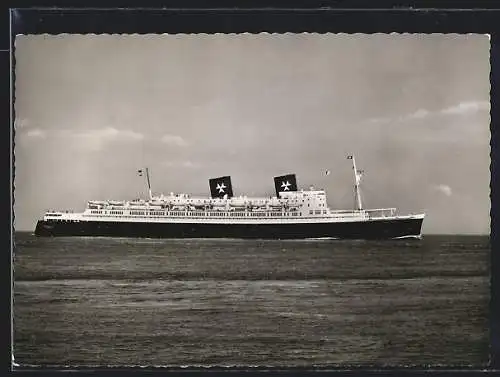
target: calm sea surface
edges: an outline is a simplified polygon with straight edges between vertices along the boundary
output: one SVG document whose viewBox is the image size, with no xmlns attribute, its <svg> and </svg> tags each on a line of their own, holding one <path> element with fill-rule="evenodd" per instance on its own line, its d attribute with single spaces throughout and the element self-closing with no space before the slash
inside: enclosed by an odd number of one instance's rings
<svg viewBox="0 0 500 377">
<path fill-rule="evenodd" d="M 15 235 L 14 350 L 16 362 L 22 365 L 121 366 L 327 366 L 360 365 L 364 366 L 415 365 L 481 366 L 488 362 L 489 326 L 489 237 L 445 236 L 426 236 L 422 240 L 373 242 L 359 241 L 153 240 L 90 238 L 37 238 L 28 232 Z"/>
</svg>

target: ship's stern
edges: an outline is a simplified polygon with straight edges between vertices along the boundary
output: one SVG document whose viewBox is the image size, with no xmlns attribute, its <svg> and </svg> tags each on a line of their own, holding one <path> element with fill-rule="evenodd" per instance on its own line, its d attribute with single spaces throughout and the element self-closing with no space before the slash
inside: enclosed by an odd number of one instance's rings
<svg viewBox="0 0 500 377">
<path fill-rule="evenodd" d="M 54 224 L 51 224 L 45 220 L 38 220 L 36 225 L 35 232 L 34 231 L 35 236 L 42 237 L 52 236 L 53 234 Z"/>
</svg>

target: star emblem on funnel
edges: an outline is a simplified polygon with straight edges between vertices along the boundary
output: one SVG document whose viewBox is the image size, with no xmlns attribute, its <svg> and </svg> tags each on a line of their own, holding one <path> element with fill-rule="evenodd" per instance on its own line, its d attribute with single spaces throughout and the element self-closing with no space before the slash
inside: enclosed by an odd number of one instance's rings
<svg viewBox="0 0 500 377">
<path fill-rule="evenodd" d="M 288 182 L 290 181 L 285 181 L 287 182 L 282 182 L 281 188 L 282 187 L 284 191 L 288 191 L 289 189 L 288 185 L 289 186 L 292 185 Z"/>
<path fill-rule="evenodd" d="M 219 190 L 219 193 L 224 193 L 224 191 L 225 193 L 224 188 L 226 188 L 226 187 L 223 182 L 222 183 L 218 183 L 216 187 L 217 190 Z"/>
</svg>

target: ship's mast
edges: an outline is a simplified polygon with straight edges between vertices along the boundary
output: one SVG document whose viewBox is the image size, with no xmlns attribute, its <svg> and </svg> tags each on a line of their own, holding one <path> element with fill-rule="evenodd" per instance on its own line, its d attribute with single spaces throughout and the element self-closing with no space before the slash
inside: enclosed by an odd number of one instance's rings
<svg viewBox="0 0 500 377">
<path fill-rule="evenodd" d="M 149 197 L 151 201 L 152 199 L 152 193 L 149 174 L 149 170 L 146 166 L 146 175 L 148 187 Z"/>
<path fill-rule="evenodd" d="M 361 177 L 363 172 L 357 169 L 356 165 L 355 158 L 352 154 L 346 158 L 353 160 L 352 161 L 354 174 L 355 176 L 355 185 L 354 187 L 355 191 L 355 195 L 357 206 L 357 210 L 362 210 L 362 202 L 361 198 L 360 189 L 359 189 Z"/>
</svg>

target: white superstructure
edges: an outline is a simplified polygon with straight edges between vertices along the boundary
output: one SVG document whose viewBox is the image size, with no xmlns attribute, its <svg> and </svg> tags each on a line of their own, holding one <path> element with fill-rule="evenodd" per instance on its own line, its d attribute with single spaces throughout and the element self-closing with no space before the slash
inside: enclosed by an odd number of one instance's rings
<svg viewBox="0 0 500 377">
<path fill-rule="evenodd" d="M 423 218 L 425 214 L 398 216 L 395 208 L 374 209 L 368 210 L 363 209 L 359 188 L 362 171 L 357 171 L 354 156 L 348 156 L 352 160 L 355 179 L 354 187 L 357 206 L 356 210 L 332 210 L 328 208 L 325 190 L 315 190 L 315 189 L 284 192 L 280 192 L 279 196 L 265 197 L 256 197 L 238 196 L 229 198 L 195 197 L 183 193 L 155 196 L 151 195 L 151 190 L 148 169 L 146 169 L 148 187 L 150 196 L 148 200 L 118 201 L 89 201 L 84 212 L 80 213 L 75 213 L 68 211 L 47 211 L 42 220 L 75 222 L 86 221 L 177 223 L 246 223 L 250 224 L 263 223 L 278 223 L 355 222 L 383 219 L 412 219 Z"/>
</svg>

